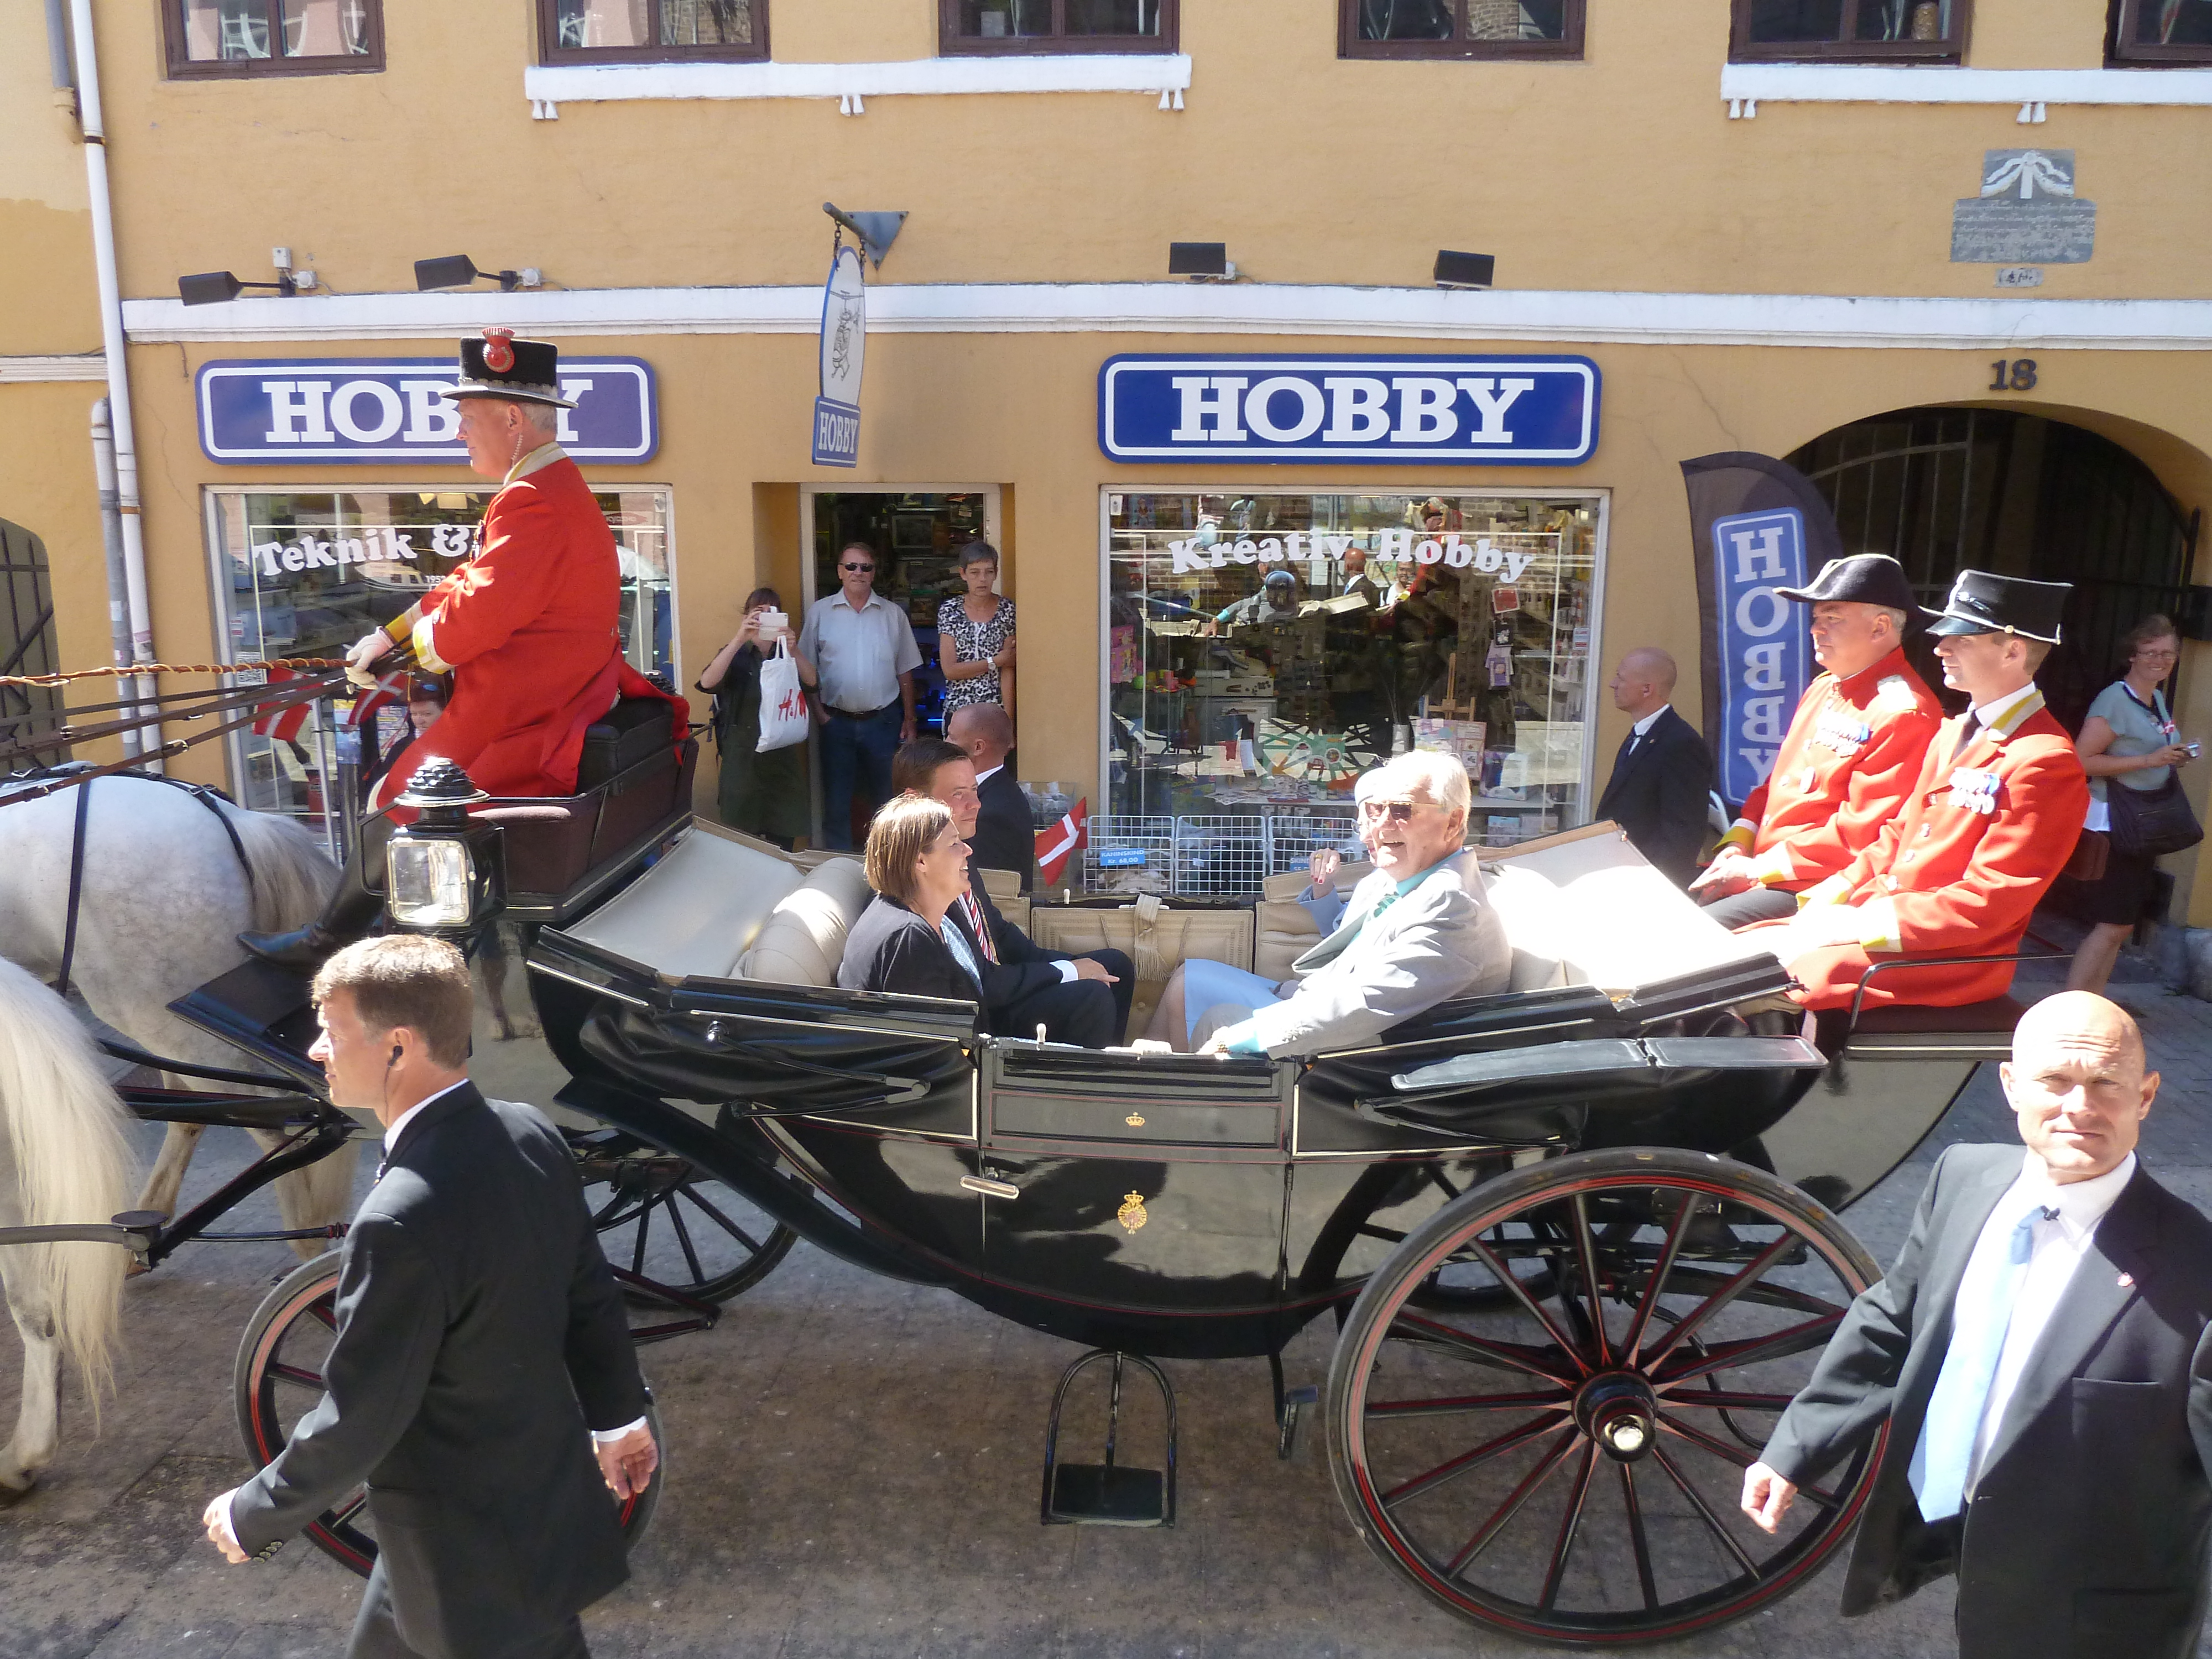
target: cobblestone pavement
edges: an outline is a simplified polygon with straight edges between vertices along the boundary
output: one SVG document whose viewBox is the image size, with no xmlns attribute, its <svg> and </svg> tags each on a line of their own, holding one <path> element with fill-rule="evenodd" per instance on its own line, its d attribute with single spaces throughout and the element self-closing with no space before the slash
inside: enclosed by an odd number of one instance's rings
<svg viewBox="0 0 2212 1659">
<path fill-rule="evenodd" d="M 1430 1608 L 1368 1554 L 1338 1505 L 1318 1444 L 1291 1464 L 1277 1462 L 1263 1361 L 1170 1364 L 1182 1413 L 1182 1524 L 1170 1532 L 1039 1527 L 1036 1512 L 1044 1408 L 1069 1346 L 987 1316 L 950 1295 L 870 1278 L 802 1246 L 714 1331 L 647 1351 L 672 1454 L 667 1494 L 628 1586 L 586 1616 L 599 1654 L 800 1659 L 802 1656 L 1478 1656 L 1528 1651 Z M 263 1566 L 229 1569 L 198 1538 L 204 1500 L 245 1474 L 230 1397 L 233 1346 L 256 1302 L 291 1259 L 279 1246 L 205 1244 L 187 1249 L 127 1291 L 128 1353 L 97 1433 L 72 1397 L 62 1455 L 44 1487 L 0 1518 L 0 1655 L 52 1659 L 261 1659 L 341 1651 L 360 1582 L 301 1543 Z M 1851 1659 L 1953 1652 L 1948 1586 L 1860 1621 L 1837 1618 L 1838 1566 L 1777 1607 L 1715 1635 L 1658 1650 L 1686 1656 L 1818 1656 Z M 2166 1088 L 2146 1131 L 2145 1157 L 2162 1178 L 2199 1203 L 2212 1204 L 2212 1006 L 2139 983 L 2117 993 L 2144 1018 Z M 1847 1217 L 1878 1258 L 1898 1244 L 1934 1143 Z M 2012 1138 L 1988 1067 L 1938 1132 L 1937 1142 Z M 1323 1379 L 1329 1331 L 1323 1321 L 1285 1354 L 1291 1382 Z M 204 1144 L 196 1188 L 242 1158 L 244 1137 L 213 1131 Z M 16 1352 L 0 1342 L 0 1402 L 14 1398 Z"/>
</svg>

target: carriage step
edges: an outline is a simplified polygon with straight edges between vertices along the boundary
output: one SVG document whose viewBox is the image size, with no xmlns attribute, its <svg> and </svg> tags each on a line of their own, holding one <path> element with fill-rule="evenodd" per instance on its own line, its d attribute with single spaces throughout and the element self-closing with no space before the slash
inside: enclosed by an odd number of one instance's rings
<svg viewBox="0 0 2212 1659">
<path fill-rule="evenodd" d="M 1176 1414 L 1173 1387 L 1159 1367 L 1144 1356 L 1096 1348 L 1068 1364 L 1057 1387 L 1048 1418 L 1040 1518 L 1042 1524 L 1084 1524 L 1140 1528 L 1174 1526 L 1176 1516 Z M 1100 1464 L 1061 1463 L 1056 1458 L 1061 1412 L 1072 1383 L 1082 1370 L 1098 1360 L 1111 1360 L 1111 1378 L 1104 1459 Z M 1166 1415 L 1164 1469 L 1129 1468 L 1116 1463 L 1119 1416 L 1126 1365 L 1140 1366 L 1159 1389 Z"/>
</svg>

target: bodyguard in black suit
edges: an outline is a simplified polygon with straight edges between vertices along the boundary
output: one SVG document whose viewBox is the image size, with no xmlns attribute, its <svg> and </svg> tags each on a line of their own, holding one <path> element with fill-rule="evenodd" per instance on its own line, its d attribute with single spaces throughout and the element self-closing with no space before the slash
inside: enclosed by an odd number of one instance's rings
<svg viewBox="0 0 2212 1659">
<path fill-rule="evenodd" d="M 1713 775 L 1712 757 L 1704 739 L 1668 703 L 1678 673 L 1671 656 L 1654 647 L 1639 647 L 1626 653 L 1610 684 L 1615 706 L 1638 723 L 1620 749 L 1592 819 L 1616 822 L 1649 862 L 1685 888 L 1692 878 L 1708 825 L 1708 797 Z"/>
<path fill-rule="evenodd" d="M 323 1035 L 313 1048 L 340 1105 L 373 1109 L 387 1127 L 385 1166 L 347 1233 L 337 1286 L 336 1337 L 325 1364 L 325 1395 L 267 1468 L 207 1507 L 209 1534 L 234 1562 L 267 1553 L 364 1480 L 380 1546 L 348 1650 L 354 1659 L 562 1659 L 587 1652 L 577 1614 L 629 1576 L 617 1502 L 646 1486 L 659 1460 L 620 1296 L 602 1257 L 571 1158 L 559 1132 L 532 1107 L 484 1099 L 465 1076 L 471 1006 L 468 972 L 458 950 L 439 940 L 397 935 L 360 942 L 331 957 L 315 981 Z"/>
<path fill-rule="evenodd" d="M 1011 720 L 1004 708 L 994 703 L 967 705 L 955 711 L 947 721 L 946 739 L 969 757 L 975 769 L 980 810 L 972 830 L 965 833 L 973 848 L 972 861 L 981 867 L 1013 871 L 1020 875 L 1019 892 L 1029 895 L 1036 884 L 1035 835 L 1029 805 L 1008 763 L 1015 738 Z"/>
<path fill-rule="evenodd" d="M 2002 1079 L 2027 1147 L 1954 1146 L 1939 1159 L 1890 1276 L 1858 1297 L 1745 1480 L 1744 1510 L 1771 1532 L 1801 1486 L 1890 1428 L 1845 1580 L 1842 1611 L 1851 1617 L 1904 1597 L 1944 1573 L 1958 1574 L 1957 1634 L 1965 1659 L 2180 1659 L 2197 1651 L 2212 1517 L 2212 1223 L 2154 1182 L 2133 1155 L 2140 1123 L 2158 1089 L 2132 1018 L 2100 996 L 2069 992 L 2037 1005 L 2021 1023 Z"/>
</svg>

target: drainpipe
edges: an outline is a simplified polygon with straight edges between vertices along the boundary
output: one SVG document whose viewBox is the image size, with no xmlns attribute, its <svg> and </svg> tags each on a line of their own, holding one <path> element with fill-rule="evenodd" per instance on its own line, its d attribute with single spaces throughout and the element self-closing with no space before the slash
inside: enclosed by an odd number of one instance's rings
<svg viewBox="0 0 2212 1659">
<path fill-rule="evenodd" d="M 155 663 L 146 574 L 131 402 L 122 318 L 101 100 L 98 76 L 91 0 L 69 0 L 80 120 L 83 135 L 115 470 L 116 512 L 119 520 L 125 596 L 133 665 Z M 150 703 L 155 694 L 155 676 L 141 672 L 129 693 Z M 160 770 L 158 726 L 144 741 L 148 767 Z"/>
<path fill-rule="evenodd" d="M 113 665 L 121 670 L 132 663 L 131 631 L 126 603 L 127 588 L 113 443 L 107 398 L 102 397 L 93 404 L 91 432 L 102 527 Z M 141 751 L 140 732 L 128 728 L 118 735 L 125 757 L 136 757 Z"/>
<path fill-rule="evenodd" d="M 46 0 L 45 9 L 52 85 L 58 93 L 71 90 L 75 84 L 66 15 L 66 0 Z"/>
</svg>

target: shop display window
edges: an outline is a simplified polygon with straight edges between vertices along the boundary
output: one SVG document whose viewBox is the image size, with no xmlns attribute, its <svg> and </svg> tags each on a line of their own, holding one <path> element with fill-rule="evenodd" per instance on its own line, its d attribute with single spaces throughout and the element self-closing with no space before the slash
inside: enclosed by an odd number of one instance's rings
<svg viewBox="0 0 2212 1659">
<path fill-rule="evenodd" d="M 210 491 L 208 504 L 219 649 L 228 661 L 248 662 L 301 657 L 335 658 L 364 634 L 398 615 L 473 551 L 476 531 L 495 489 Z M 234 791 L 246 806 L 321 818 L 324 779 L 342 758 L 353 760 L 366 781 L 406 732 L 407 712 L 398 701 L 384 701 L 356 724 L 325 731 L 313 714 L 231 735 Z M 673 604 L 668 538 L 670 496 L 665 489 L 601 491 L 595 496 L 615 533 L 622 584 L 618 626 L 625 656 L 638 670 L 675 684 Z"/>
<path fill-rule="evenodd" d="M 384 68 L 380 0 L 169 0 L 164 8 L 168 70 L 173 77 L 375 70 Z"/>
<path fill-rule="evenodd" d="M 1971 0 L 1733 0 L 1731 58 L 1735 61 L 1909 61 L 1955 63 L 1962 60 Z"/>
<path fill-rule="evenodd" d="M 1580 58 L 1583 51 L 1584 0 L 1339 0 L 1341 57 L 1479 58 L 1508 57 Z"/>
<path fill-rule="evenodd" d="M 569 62 L 765 59 L 768 56 L 767 0 L 538 0 L 544 61 L 549 64 Z"/>
<path fill-rule="evenodd" d="M 1603 501 L 1595 495 L 1112 492 L 1106 495 L 1108 591 L 1103 658 L 1108 714 L 1109 821 L 1093 818 L 1090 886 L 1228 896 L 1255 890 L 1261 875 L 1300 867 L 1315 846 L 1351 846 L 1352 789 L 1359 774 L 1408 747 L 1446 750 L 1462 758 L 1475 787 L 1469 842 L 1503 847 L 1580 823 L 1588 815 L 1591 667 Z"/>
</svg>

